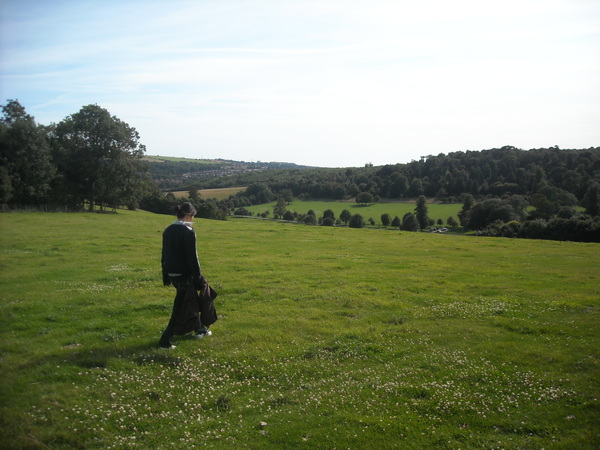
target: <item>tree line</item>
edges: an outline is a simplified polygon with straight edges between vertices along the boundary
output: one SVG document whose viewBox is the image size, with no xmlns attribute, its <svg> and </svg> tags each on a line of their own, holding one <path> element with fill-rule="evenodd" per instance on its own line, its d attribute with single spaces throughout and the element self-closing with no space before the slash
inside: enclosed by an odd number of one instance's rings
<svg viewBox="0 0 600 450">
<path fill-rule="evenodd" d="M 223 187 L 247 184 L 248 189 L 227 200 L 227 208 L 238 208 L 275 201 L 279 198 L 316 199 L 353 199 L 364 204 L 393 199 L 404 200 L 435 197 L 441 202 L 464 204 L 458 221 L 463 228 L 476 231 L 482 235 L 600 242 L 600 148 L 577 150 L 562 150 L 556 147 L 544 149 L 522 150 L 510 146 L 492 150 L 459 152 L 425 157 L 410 163 L 375 167 L 368 165 L 362 168 L 290 170 L 278 172 L 244 174 L 215 180 L 204 187 Z M 426 228 L 424 221 L 415 226 L 416 218 L 409 216 L 401 219 L 399 228 L 409 230 L 422 230 Z M 449 217 L 447 223 L 452 227 L 457 220 Z"/>
<path fill-rule="evenodd" d="M 443 202 L 464 204 L 459 218 L 461 226 L 488 235 L 599 241 L 600 181 L 600 148 L 562 150 L 557 147 L 524 151 L 513 147 L 432 155 L 404 164 L 333 169 L 300 167 L 292 165 L 260 163 L 265 170 L 236 170 L 226 176 L 195 178 L 191 174 L 209 170 L 188 164 L 168 164 L 144 161 L 145 147 L 135 129 L 97 105 L 87 105 L 57 124 L 39 125 L 17 100 L 8 100 L 0 120 L 0 200 L 4 208 L 34 207 L 40 209 L 70 210 L 114 208 L 124 206 L 160 213 L 170 213 L 172 207 L 180 200 L 158 188 L 168 189 L 168 180 L 182 184 L 181 171 L 185 171 L 185 181 L 191 200 L 196 203 L 199 217 L 221 219 L 246 206 L 293 199 L 355 199 L 361 203 L 371 203 L 386 199 L 408 200 L 434 197 Z M 246 190 L 221 201 L 199 198 L 198 189 L 247 185 Z M 415 217 L 389 219 L 404 229 L 425 229 L 428 223 Z M 313 224 L 310 217 L 301 219 Z"/>
<path fill-rule="evenodd" d="M 139 135 L 135 129 L 97 105 L 85 106 L 59 123 L 46 126 L 38 124 L 18 101 L 10 100 L 2 108 L 2 117 L 0 121 L 0 202 L 12 208 L 29 207 L 57 210 L 80 210 L 86 207 L 90 210 L 127 205 L 135 209 L 153 182 L 145 176 L 147 168 L 141 161 L 146 148 L 139 142 Z"/>
<path fill-rule="evenodd" d="M 196 183 L 193 179 L 188 180 L 188 185 L 204 188 L 258 185 L 250 191 L 239 195 L 250 204 L 260 204 L 265 198 L 274 199 L 283 191 L 289 189 L 295 198 L 331 199 L 336 200 L 354 198 L 364 192 L 370 193 L 376 201 L 383 198 L 393 200 L 415 199 L 422 195 L 449 203 L 462 202 L 467 193 L 478 199 L 517 195 L 532 196 L 549 187 L 563 202 L 570 202 L 575 205 L 582 200 L 591 184 L 600 182 L 600 147 L 581 150 L 563 150 L 556 147 L 543 149 L 522 150 L 509 146 L 491 150 L 458 152 L 424 157 L 406 164 L 399 164 L 374 167 L 329 169 L 323 168 L 245 173 Z"/>
</svg>

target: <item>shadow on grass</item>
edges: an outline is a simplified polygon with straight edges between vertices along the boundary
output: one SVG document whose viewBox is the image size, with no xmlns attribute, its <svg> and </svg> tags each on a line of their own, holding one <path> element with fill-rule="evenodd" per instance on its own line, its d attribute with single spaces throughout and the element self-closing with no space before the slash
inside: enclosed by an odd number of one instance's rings
<svg viewBox="0 0 600 450">
<path fill-rule="evenodd" d="M 124 364 L 144 365 L 155 364 L 178 366 L 184 361 L 185 355 L 177 354 L 177 350 L 166 350 L 158 348 L 158 342 L 154 339 L 142 343 L 114 345 L 104 344 L 106 345 L 86 346 L 82 345 L 61 347 L 59 351 L 37 358 L 33 358 L 18 368 L 22 370 L 39 369 L 46 367 L 55 367 L 68 365 L 83 369 L 105 369 L 113 366 L 118 367 Z M 185 336 L 178 338 L 187 340 Z"/>
</svg>

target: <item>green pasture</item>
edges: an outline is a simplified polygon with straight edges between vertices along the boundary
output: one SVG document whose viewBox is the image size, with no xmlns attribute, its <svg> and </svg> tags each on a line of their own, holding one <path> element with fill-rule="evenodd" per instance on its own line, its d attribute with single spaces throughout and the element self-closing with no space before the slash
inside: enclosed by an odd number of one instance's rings
<svg viewBox="0 0 600 450">
<path fill-rule="evenodd" d="M 287 206 L 289 210 L 304 214 L 310 210 L 314 211 L 317 217 L 322 217 L 324 212 L 329 209 L 333 210 L 337 219 L 345 208 L 352 214 L 361 214 L 365 220 L 373 218 L 376 223 L 380 225 L 381 219 L 381 215 L 385 213 L 389 214 L 392 220 L 396 215 L 401 219 L 408 212 L 415 213 L 416 202 L 382 202 L 369 205 L 360 205 L 352 201 L 304 201 L 296 200 Z M 462 209 L 462 204 L 449 204 L 431 203 L 427 205 L 429 217 L 437 222 L 438 219 L 442 219 L 445 225 L 448 218 L 451 216 L 458 221 L 458 212 Z M 266 211 L 272 216 L 276 202 L 265 204 L 245 207 L 250 211 L 256 214 L 260 214 Z"/>
<path fill-rule="evenodd" d="M 158 339 L 169 318 L 174 290 L 161 285 L 160 261 L 161 232 L 174 219 L 142 212 L 121 211 L 117 214 L 9 213 L 0 215 L 0 447 L 17 449 L 126 448 L 156 449 L 222 448 L 343 449 L 467 449 L 472 448 L 591 449 L 600 447 L 599 271 L 600 253 L 598 244 L 487 238 L 340 227 L 318 227 L 244 219 L 224 221 L 196 220 L 202 273 L 219 293 L 216 304 L 220 316 L 211 337 L 197 341 L 188 336 L 176 337 L 174 351 L 157 350 Z"/>
<path fill-rule="evenodd" d="M 186 158 L 176 157 L 153 155 L 146 155 L 143 159 L 152 162 L 162 162 L 166 161 L 175 162 L 192 162 L 205 165 L 214 165 L 221 164 L 223 161 L 217 160 Z"/>
<path fill-rule="evenodd" d="M 233 195 L 246 189 L 245 187 L 230 187 L 228 188 L 222 188 L 206 189 L 198 190 L 201 199 L 210 199 L 223 200 L 228 198 Z M 189 198 L 189 191 L 174 191 L 173 193 L 175 197 L 182 198 Z"/>
</svg>

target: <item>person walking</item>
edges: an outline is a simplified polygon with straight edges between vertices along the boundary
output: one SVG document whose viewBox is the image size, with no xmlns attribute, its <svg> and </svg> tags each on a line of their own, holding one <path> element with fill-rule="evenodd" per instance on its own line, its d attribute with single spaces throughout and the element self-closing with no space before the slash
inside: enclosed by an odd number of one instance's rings
<svg viewBox="0 0 600 450">
<path fill-rule="evenodd" d="M 184 334 L 193 330 L 197 339 L 213 334 L 201 323 L 198 313 L 198 291 L 207 283 L 202 275 L 196 247 L 196 234 L 192 226 L 192 222 L 197 211 L 191 203 L 185 202 L 173 208 L 177 220 L 165 229 L 162 236 L 162 254 L 161 259 L 163 282 L 165 286 L 174 285 L 176 292 L 171 317 L 159 341 L 159 347 L 163 349 L 171 349 L 175 348 L 172 341 L 175 334 Z"/>
</svg>

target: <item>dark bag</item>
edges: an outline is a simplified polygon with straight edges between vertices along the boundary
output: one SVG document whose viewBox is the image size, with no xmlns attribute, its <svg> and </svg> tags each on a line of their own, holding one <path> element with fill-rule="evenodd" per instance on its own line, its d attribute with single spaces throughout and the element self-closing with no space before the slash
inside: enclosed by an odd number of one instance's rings
<svg viewBox="0 0 600 450">
<path fill-rule="evenodd" d="M 198 294 L 193 283 L 189 282 L 185 288 L 185 298 L 177 314 L 174 334 L 181 335 L 200 329 L 199 310 L 199 299 Z"/>
<path fill-rule="evenodd" d="M 200 319 L 201 323 L 207 327 L 215 323 L 218 319 L 214 303 L 214 301 L 218 294 L 206 281 L 204 281 L 199 292 L 198 303 L 200 314 Z"/>
</svg>

